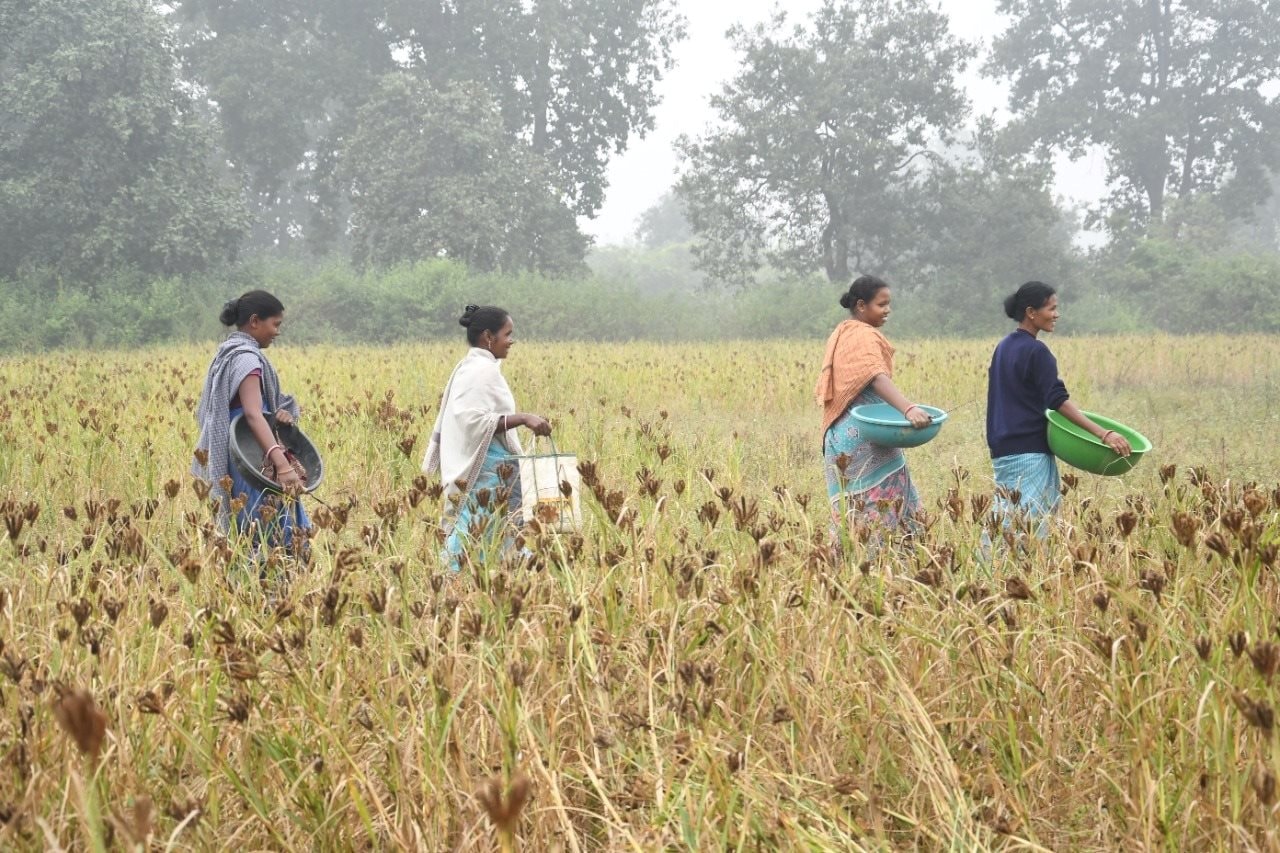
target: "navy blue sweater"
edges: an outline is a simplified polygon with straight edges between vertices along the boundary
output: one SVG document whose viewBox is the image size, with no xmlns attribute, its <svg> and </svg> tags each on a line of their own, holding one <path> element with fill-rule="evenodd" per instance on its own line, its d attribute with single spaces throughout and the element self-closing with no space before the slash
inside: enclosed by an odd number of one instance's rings
<svg viewBox="0 0 1280 853">
<path fill-rule="evenodd" d="M 1070 398 L 1067 389 L 1059 377 L 1056 360 L 1046 345 L 1024 330 L 1018 329 L 1002 339 L 995 349 L 989 371 L 986 440 L 993 458 L 1025 453 L 1050 453 L 1046 435 L 1047 421 L 1044 411 L 1048 409 L 1056 410 Z"/>
</svg>

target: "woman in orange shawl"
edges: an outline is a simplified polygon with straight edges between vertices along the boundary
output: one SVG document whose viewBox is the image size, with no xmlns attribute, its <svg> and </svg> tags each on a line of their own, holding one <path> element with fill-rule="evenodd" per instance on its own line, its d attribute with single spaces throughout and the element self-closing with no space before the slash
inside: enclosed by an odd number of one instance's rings
<svg viewBox="0 0 1280 853">
<path fill-rule="evenodd" d="M 817 401 L 823 406 L 823 439 L 824 465 L 833 521 L 833 535 L 837 538 L 842 525 L 864 524 L 893 530 L 909 524 L 921 505 L 908 471 L 902 450 L 874 445 L 862 438 L 850 410 L 859 405 L 887 403 L 902 412 L 914 427 L 921 428 L 932 422 L 927 412 L 907 399 L 892 381 L 894 349 L 879 330 L 889 318 L 891 297 L 889 285 L 877 277 L 866 275 L 858 277 L 839 301 L 852 317 L 840 323 L 829 337 L 816 390 Z"/>
</svg>

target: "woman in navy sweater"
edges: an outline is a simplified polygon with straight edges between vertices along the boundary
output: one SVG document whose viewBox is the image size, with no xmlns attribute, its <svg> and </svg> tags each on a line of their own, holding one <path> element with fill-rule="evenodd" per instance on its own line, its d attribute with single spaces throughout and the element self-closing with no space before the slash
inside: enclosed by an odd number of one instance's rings
<svg viewBox="0 0 1280 853">
<path fill-rule="evenodd" d="M 1122 456 L 1128 456 L 1132 449 L 1124 437 L 1093 422 L 1073 403 L 1058 373 L 1056 360 L 1046 345 L 1038 339 L 1039 332 L 1053 332 L 1059 313 L 1055 289 L 1039 281 L 1027 282 L 1003 302 L 1006 315 L 1019 323 L 1017 328 L 996 346 L 989 370 L 987 420 L 987 438 L 995 472 L 996 496 L 993 509 L 1007 521 L 1014 512 L 1033 522 L 1038 521 L 1037 536 L 1047 535 L 1046 519 L 1056 510 L 1060 495 L 1057 461 L 1048 447 L 1046 409 L 1055 410 L 1096 437 Z"/>
</svg>

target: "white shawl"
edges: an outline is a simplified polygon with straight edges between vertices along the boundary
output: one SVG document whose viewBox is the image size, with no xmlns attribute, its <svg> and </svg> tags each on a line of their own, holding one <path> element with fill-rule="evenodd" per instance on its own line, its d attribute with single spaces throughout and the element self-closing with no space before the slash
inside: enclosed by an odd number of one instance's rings
<svg viewBox="0 0 1280 853">
<path fill-rule="evenodd" d="M 512 454 L 523 454 L 515 430 L 502 430 L 503 416 L 516 413 L 514 398 L 501 371 L 501 363 L 490 351 L 472 347 L 455 368 L 445 388 L 422 467 L 423 473 L 432 474 L 439 471 L 446 498 L 469 492 L 476 482 L 492 441 L 497 438 Z"/>
</svg>

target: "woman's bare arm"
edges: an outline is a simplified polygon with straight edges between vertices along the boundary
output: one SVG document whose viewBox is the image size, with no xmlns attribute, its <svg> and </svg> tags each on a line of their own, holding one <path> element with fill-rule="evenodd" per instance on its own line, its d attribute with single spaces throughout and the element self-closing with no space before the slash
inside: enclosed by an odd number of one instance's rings
<svg viewBox="0 0 1280 853">
<path fill-rule="evenodd" d="M 1128 441 L 1118 433 L 1100 426 L 1086 416 L 1072 400 L 1068 400 L 1059 407 L 1058 411 L 1069 420 L 1099 439 L 1120 456 L 1127 457 L 1132 453 L 1132 449 Z"/>
<path fill-rule="evenodd" d="M 262 410 L 262 397 L 259 377 L 251 375 L 243 380 L 238 390 L 245 417 L 254 436 L 264 453 L 275 467 L 278 482 L 288 493 L 298 493 L 304 485 L 285 456 L 283 448 L 278 445 Z"/>
<path fill-rule="evenodd" d="M 932 423 L 932 417 L 920 407 L 910 402 L 892 381 L 888 375 L 880 373 L 871 382 L 872 389 L 889 404 L 904 414 L 914 428 L 919 429 Z"/>
</svg>

